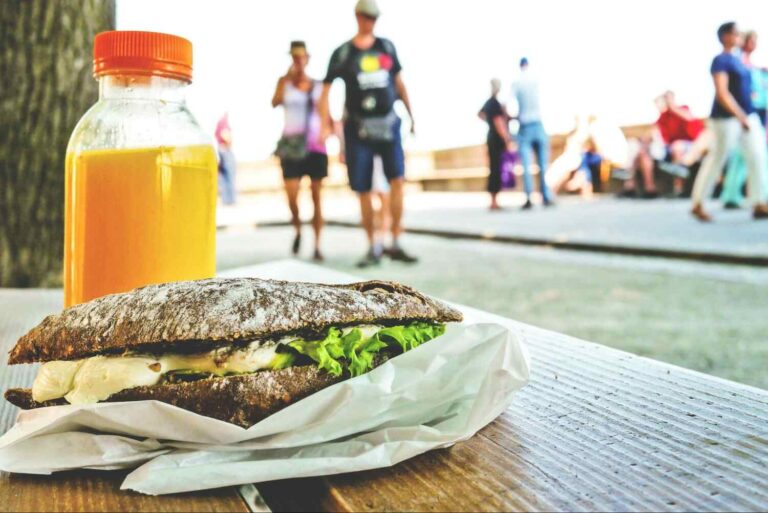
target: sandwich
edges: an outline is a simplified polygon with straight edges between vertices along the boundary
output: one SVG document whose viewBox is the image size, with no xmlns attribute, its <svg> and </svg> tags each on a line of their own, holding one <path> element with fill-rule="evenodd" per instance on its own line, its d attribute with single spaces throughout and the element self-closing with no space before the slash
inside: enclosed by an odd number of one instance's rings
<svg viewBox="0 0 768 513">
<path fill-rule="evenodd" d="M 404 285 L 380 280 L 342 285 L 330 285 L 241 278 L 179 282 L 142 287 L 126 293 L 105 296 L 70 308 L 47 318 L 21 338 L 10 352 L 8 364 L 42 363 L 31 389 L 10 389 L 4 394 L 7 400 L 23 409 L 69 404 L 156 400 L 247 428 L 291 404 L 326 387 L 364 373 L 394 357 L 442 335 L 448 322 L 462 321 L 461 313 Z"/>
</svg>

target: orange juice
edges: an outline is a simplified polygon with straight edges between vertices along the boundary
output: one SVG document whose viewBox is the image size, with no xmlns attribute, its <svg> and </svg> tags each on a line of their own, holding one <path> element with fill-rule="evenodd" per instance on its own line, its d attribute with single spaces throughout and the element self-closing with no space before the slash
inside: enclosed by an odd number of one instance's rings
<svg viewBox="0 0 768 513">
<path fill-rule="evenodd" d="M 217 162 L 213 146 L 197 146 L 130 149 L 89 150 L 66 155 L 66 191 L 64 281 L 66 306 L 81 303 L 103 295 L 125 291 L 147 284 L 212 277 L 215 272 L 215 217 Z"/>
</svg>

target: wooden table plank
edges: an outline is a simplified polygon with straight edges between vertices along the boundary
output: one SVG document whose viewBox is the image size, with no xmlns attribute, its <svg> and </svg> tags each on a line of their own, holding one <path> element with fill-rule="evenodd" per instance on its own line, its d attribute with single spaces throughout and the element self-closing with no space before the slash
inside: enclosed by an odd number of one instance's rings
<svg viewBox="0 0 768 513">
<path fill-rule="evenodd" d="M 89 511 L 192 512 L 245 512 L 249 511 L 241 497 L 233 487 L 188 494 L 179 494 L 156 497 L 120 490 L 120 484 L 128 471 L 72 471 L 59 473 L 52 476 L 40 476 L 0 473 L 0 511 L 52 512 Z"/>
<path fill-rule="evenodd" d="M 518 394 L 509 410 L 475 437 L 446 451 L 434 451 L 386 469 L 335 476 L 258 484 L 258 488 L 272 509 L 284 511 L 447 511 L 548 510 L 639 511 L 763 511 L 768 509 L 768 392 L 636 356 L 463 307 L 473 319 L 501 323 L 524 335 L 532 357 L 532 382 Z M 350 281 L 353 277 L 304 264 L 279 262 L 229 273 L 313 281 Z"/>
<path fill-rule="evenodd" d="M 59 473 L 49 476 L 34 476 L 4 473 L 0 471 L 0 511 L 160 511 L 164 512 L 213 511 L 250 511 L 235 487 L 209 491 L 163 496 L 150 496 L 119 490 L 119 486 L 126 473 L 118 471 L 73 471 Z M 6 354 L 18 337 L 41 320 L 46 315 L 62 308 L 62 294 L 60 290 L 18 290 L 0 289 L 0 355 Z M 7 366 L 3 355 L 0 364 L 0 389 L 31 385 L 37 370 L 37 365 L 25 365 Z M 18 409 L 0 398 L 0 434 L 12 426 Z"/>
</svg>

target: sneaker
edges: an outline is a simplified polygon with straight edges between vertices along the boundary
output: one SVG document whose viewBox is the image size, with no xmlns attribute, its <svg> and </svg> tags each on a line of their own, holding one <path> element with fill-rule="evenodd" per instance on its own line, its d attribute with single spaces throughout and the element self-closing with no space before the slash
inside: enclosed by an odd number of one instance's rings
<svg viewBox="0 0 768 513">
<path fill-rule="evenodd" d="M 356 264 L 358 268 L 365 268 L 373 266 L 379 265 L 381 261 L 381 256 L 376 254 L 373 249 L 370 249 L 362 259 Z"/>
<path fill-rule="evenodd" d="M 301 242 L 301 234 L 297 234 L 294 239 L 291 250 L 293 255 L 297 255 L 299 253 Z"/>
<path fill-rule="evenodd" d="M 406 263 L 414 263 L 418 262 L 418 258 L 408 254 L 401 248 L 397 247 L 392 247 L 387 251 L 388 257 L 394 261 L 398 261 Z"/>
<path fill-rule="evenodd" d="M 659 193 L 656 191 L 647 191 L 642 194 L 642 199 L 656 199 L 659 197 Z"/>
<path fill-rule="evenodd" d="M 705 223 L 712 222 L 713 220 L 710 215 L 706 213 L 701 205 L 697 205 L 691 210 L 691 214 L 700 221 Z"/>
<path fill-rule="evenodd" d="M 753 213 L 753 218 L 756 220 L 761 220 L 768 219 L 768 206 L 764 205 L 759 205 L 754 208 Z"/>
<path fill-rule="evenodd" d="M 728 201 L 730 202 L 726 202 L 723 206 L 724 209 L 729 210 L 737 210 L 741 208 L 741 206 L 737 203 L 733 201 Z"/>
<path fill-rule="evenodd" d="M 555 203 L 551 200 L 548 199 L 543 201 L 543 206 L 546 207 L 554 207 L 555 205 Z"/>
<path fill-rule="evenodd" d="M 533 205 L 530 200 L 526 200 L 526 201 L 522 207 L 521 206 L 521 210 L 529 210 L 533 208 Z"/>
<path fill-rule="evenodd" d="M 690 175 L 690 171 L 687 167 L 682 165 L 664 161 L 658 164 L 659 169 L 664 172 L 673 176 L 685 179 Z"/>
</svg>

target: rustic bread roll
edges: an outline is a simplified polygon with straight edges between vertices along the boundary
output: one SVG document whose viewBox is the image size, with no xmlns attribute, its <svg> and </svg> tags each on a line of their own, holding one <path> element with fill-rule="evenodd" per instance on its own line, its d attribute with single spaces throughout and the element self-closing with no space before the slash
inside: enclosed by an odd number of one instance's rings
<svg viewBox="0 0 768 513">
<path fill-rule="evenodd" d="M 66 309 L 59 314 L 49 316 L 19 340 L 10 353 L 9 364 L 82 359 L 97 355 L 119 355 L 125 353 L 200 353 L 214 348 L 244 344 L 254 340 L 273 340 L 292 334 L 321 334 L 331 327 L 377 324 L 398 325 L 418 321 L 441 323 L 462 320 L 461 313 L 408 287 L 393 282 L 373 281 L 343 285 L 328 285 L 242 278 L 214 279 L 147 286 L 126 293 L 110 295 Z M 207 416 L 247 427 L 307 396 L 347 378 L 347 374 L 336 377 L 313 365 L 298 365 L 278 370 L 263 370 L 248 374 L 206 378 L 182 383 L 167 383 L 129 388 L 110 395 L 105 402 L 157 400 Z M 6 399 L 24 409 L 67 404 L 64 398 L 41 402 L 34 401 L 31 389 L 12 389 L 5 392 Z M 379 365 L 395 354 L 386 348 L 375 357 L 374 366 Z"/>
</svg>

